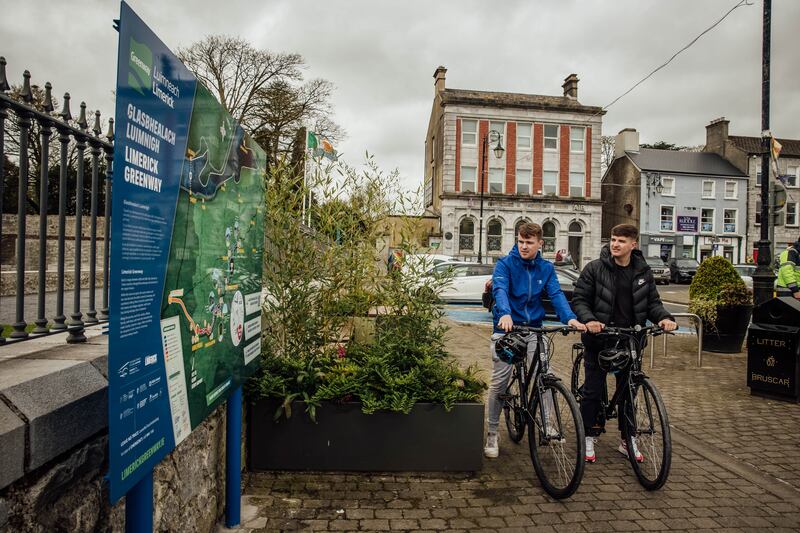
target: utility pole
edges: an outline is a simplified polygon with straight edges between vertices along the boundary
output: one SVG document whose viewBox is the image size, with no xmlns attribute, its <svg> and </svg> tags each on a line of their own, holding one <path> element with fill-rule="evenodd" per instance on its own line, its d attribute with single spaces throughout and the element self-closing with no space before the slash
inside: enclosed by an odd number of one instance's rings
<svg viewBox="0 0 800 533">
<path fill-rule="evenodd" d="M 771 7 L 771 0 L 763 0 L 763 30 L 762 53 L 762 123 L 761 200 L 761 213 L 760 240 L 756 243 L 758 248 L 758 266 L 753 275 L 754 302 L 757 306 L 773 297 L 773 285 L 775 277 L 771 267 L 772 260 L 769 239 L 771 222 L 770 213 L 770 168 L 771 138 L 769 133 L 770 77 Z"/>
</svg>

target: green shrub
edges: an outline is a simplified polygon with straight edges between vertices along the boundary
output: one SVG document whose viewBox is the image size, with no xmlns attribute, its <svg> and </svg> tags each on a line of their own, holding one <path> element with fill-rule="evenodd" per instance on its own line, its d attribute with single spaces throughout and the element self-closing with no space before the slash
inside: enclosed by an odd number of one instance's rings
<svg viewBox="0 0 800 533">
<path fill-rule="evenodd" d="M 688 311 L 699 316 L 710 330 L 716 330 L 717 308 L 734 305 L 752 304 L 752 293 L 728 260 L 719 256 L 714 256 L 703 261 L 698 268 L 689 288 L 689 296 L 690 300 Z"/>
<path fill-rule="evenodd" d="M 387 220 L 392 214 L 414 212 L 417 202 L 400 191 L 397 173 L 385 175 L 369 160 L 362 172 L 342 165 L 332 165 L 302 180 L 294 176 L 291 168 L 278 166 L 268 177 L 265 234 L 271 246 L 265 257 L 265 286 L 267 294 L 262 321 L 264 325 L 262 368 L 246 388 L 251 396 L 281 399 L 276 416 L 291 416 L 291 402 L 300 401 L 313 419 L 321 401 L 361 401 L 364 412 L 387 410 L 408 413 L 416 402 L 441 402 L 448 410 L 455 402 L 479 400 L 486 387 L 474 367 L 461 369 L 449 358 L 444 345 L 443 309 L 437 297 L 452 276 L 424 276 L 425 265 L 420 264 L 388 273 L 375 245 L 387 236 Z M 368 344 L 342 343 L 343 332 L 353 316 L 366 316 L 370 310 L 378 311 L 374 338 Z M 398 217 L 405 222 L 394 229 L 404 238 L 403 251 L 412 254 L 419 251 L 413 236 L 421 233 L 415 217 Z"/>
</svg>

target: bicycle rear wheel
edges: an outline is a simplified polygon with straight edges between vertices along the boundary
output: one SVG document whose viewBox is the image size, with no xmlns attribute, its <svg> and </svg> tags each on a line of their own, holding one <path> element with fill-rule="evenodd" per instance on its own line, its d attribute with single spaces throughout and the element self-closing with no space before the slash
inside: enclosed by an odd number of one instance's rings
<svg viewBox="0 0 800 533">
<path fill-rule="evenodd" d="M 582 479 L 585 463 L 585 434 L 577 402 L 562 382 L 552 379 L 547 381 L 531 402 L 531 416 L 528 441 L 534 469 L 545 491 L 554 498 L 561 499 L 571 496 L 577 489 Z"/>
<path fill-rule="evenodd" d="M 518 370 L 515 368 L 507 389 L 503 397 L 503 410 L 507 428 L 510 439 L 515 443 L 519 443 L 522 439 L 524 435 L 526 423 L 522 400 L 521 382 Z"/>
<path fill-rule="evenodd" d="M 628 455 L 635 474 L 642 486 L 648 490 L 659 490 L 666 482 L 669 474 L 671 463 L 671 437 L 667 412 L 661 397 L 658 391 L 649 379 L 645 378 L 633 385 L 633 409 L 623 415 L 628 418 L 628 428 L 632 428 L 626 437 L 628 450 L 634 449 L 632 438 L 636 438 L 636 444 L 643 457 L 643 462 L 638 462 L 632 453 Z"/>
</svg>

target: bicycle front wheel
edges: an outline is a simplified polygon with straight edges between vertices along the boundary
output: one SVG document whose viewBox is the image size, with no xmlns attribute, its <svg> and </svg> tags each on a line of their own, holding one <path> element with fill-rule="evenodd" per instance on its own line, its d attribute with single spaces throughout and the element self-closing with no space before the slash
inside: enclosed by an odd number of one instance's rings
<svg viewBox="0 0 800 533">
<path fill-rule="evenodd" d="M 582 479 L 585 459 L 585 434 L 577 402 L 563 383 L 555 380 L 550 380 L 535 394 L 531 403 L 529 435 L 529 446 L 534 469 L 545 491 L 554 498 L 560 499 L 569 497 L 576 491 Z"/>
<path fill-rule="evenodd" d="M 669 474 L 671 463 L 671 437 L 667 412 L 661 397 L 658 391 L 649 379 L 645 378 L 633 385 L 633 408 L 626 413 L 628 430 L 626 438 L 628 450 L 638 449 L 642 456 L 641 462 L 632 454 L 628 455 L 635 474 L 642 486 L 648 490 L 659 490 L 666 482 Z"/>
<path fill-rule="evenodd" d="M 502 397 L 503 401 L 503 408 L 504 416 L 510 440 L 518 444 L 522 439 L 524 435 L 526 423 L 525 414 L 523 407 L 521 384 L 519 372 L 515 369 L 511 380 L 505 393 Z"/>
</svg>

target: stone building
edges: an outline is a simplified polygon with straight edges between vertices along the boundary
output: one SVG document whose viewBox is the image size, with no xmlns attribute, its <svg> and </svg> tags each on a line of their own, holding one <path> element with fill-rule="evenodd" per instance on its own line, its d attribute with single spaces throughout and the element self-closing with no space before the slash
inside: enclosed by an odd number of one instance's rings
<svg viewBox="0 0 800 533">
<path fill-rule="evenodd" d="M 640 230 L 640 247 L 646 256 L 704 259 L 713 255 L 723 256 L 734 263 L 745 262 L 747 253 L 747 221 L 749 217 L 747 201 L 747 175 L 715 153 L 691 152 L 640 148 L 638 131 L 629 128 L 621 131 L 616 137 L 614 158 L 602 179 L 603 211 L 603 235 L 608 235 L 614 225 L 624 223 L 636 225 Z"/>
<path fill-rule="evenodd" d="M 563 96 L 551 96 L 445 88 L 445 67 L 438 67 L 434 73 L 435 91 L 425 144 L 425 213 L 439 217 L 441 234 L 440 253 L 474 261 L 481 255 L 484 262 L 491 262 L 506 254 L 514 244 L 516 227 L 526 220 L 543 225 L 545 243 L 543 251 L 545 257 L 554 258 L 557 250 L 568 250 L 580 266 L 598 255 L 601 237 L 600 164 L 600 145 L 603 109 L 578 103 L 578 77 L 573 73 L 563 82 Z M 497 140 L 505 150 L 499 158 L 496 154 Z"/>
<path fill-rule="evenodd" d="M 723 117 L 715 120 L 705 127 L 707 132 L 705 151 L 718 154 L 727 160 L 748 177 L 747 186 L 748 205 L 747 230 L 747 241 L 749 245 L 746 258 L 752 259 L 754 247 L 760 238 L 761 182 L 761 138 L 729 135 L 729 121 Z M 785 177 L 788 196 L 783 215 L 778 218 L 783 225 L 773 226 L 774 236 L 771 240 L 778 247 L 773 249 L 772 257 L 784 249 L 786 243 L 794 241 L 800 234 L 800 140 L 779 138 L 778 142 L 783 146 L 778 161 L 778 168 L 780 175 Z"/>
</svg>

